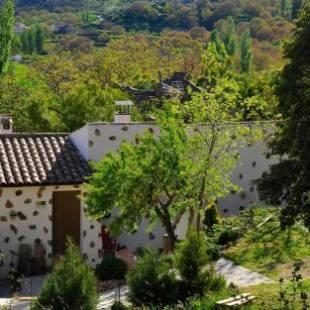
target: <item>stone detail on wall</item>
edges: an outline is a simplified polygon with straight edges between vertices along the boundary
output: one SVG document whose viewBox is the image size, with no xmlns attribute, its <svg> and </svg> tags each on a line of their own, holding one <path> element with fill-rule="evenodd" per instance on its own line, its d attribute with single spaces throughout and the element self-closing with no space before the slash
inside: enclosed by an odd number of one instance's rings
<svg viewBox="0 0 310 310">
<path fill-rule="evenodd" d="M 0 222 L 7 222 L 7 217 L 3 216 L 0 216 Z"/>
<path fill-rule="evenodd" d="M 47 229 L 49 228 L 43 227 L 43 230 L 45 234 L 48 234 L 49 230 Z"/>
<path fill-rule="evenodd" d="M 27 217 L 23 212 L 19 211 L 18 213 L 17 211 L 17 216 L 19 219 L 19 220 L 23 221 L 27 219 Z"/>
<path fill-rule="evenodd" d="M 24 193 L 23 192 L 22 190 L 18 190 L 15 192 L 16 196 L 20 196 Z"/>
<path fill-rule="evenodd" d="M 26 198 L 24 202 L 25 204 L 29 204 L 33 201 L 29 198 L 28 198 L 27 199 Z"/>
<path fill-rule="evenodd" d="M 27 238 L 24 236 L 20 236 L 18 239 L 19 242 L 21 242 L 25 239 Z"/>
<path fill-rule="evenodd" d="M 5 207 L 8 208 L 13 208 L 14 207 L 13 203 L 9 200 L 7 200 L 5 204 Z"/>
<path fill-rule="evenodd" d="M 13 233 L 16 234 L 18 233 L 18 231 L 16 227 L 12 224 L 10 224 L 10 228 Z"/>
<path fill-rule="evenodd" d="M 30 230 L 35 230 L 36 229 L 36 225 L 30 225 L 28 226 Z"/>
<path fill-rule="evenodd" d="M 5 237 L 4 240 L 5 243 L 9 243 L 10 239 L 9 237 Z"/>
</svg>

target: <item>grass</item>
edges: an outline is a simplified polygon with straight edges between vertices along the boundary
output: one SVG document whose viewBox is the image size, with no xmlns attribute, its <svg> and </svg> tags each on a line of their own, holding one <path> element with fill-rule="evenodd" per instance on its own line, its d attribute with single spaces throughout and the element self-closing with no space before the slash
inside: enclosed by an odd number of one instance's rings
<svg viewBox="0 0 310 310">
<path fill-rule="evenodd" d="M 277 281 L 280 277 L 289 278 L 293 267 L 293 263 L 297 261 L 303 261 L 304 265 L 302 271 L 304 278 L 310 278 L 310 232 L 300 224 L 297 224 L 288 230 L 282 231 L 280 227 L 276 209 L 272 208 L 267 209 L 255 209 L 254 224 L 237 243 L 225 251 L 226 257 L 232 260 L 237 264 L 248 268 L 252 270 L 263 274 Z M 263 221 L 269 214 L 274 214 L 273 220 L 265 224 L 261 228 L 257 229 L 257 225 Z"/>
<path fill-rule="evenodd" d="M 249 306 L 245 309 L 254 310 L 262 310 L 262 309 L 266 310 L 281 309 L 281 303 L 279 299 L 279 292 L 280 290 L 278 282 L 274 284 L 264 284 L 257 286 L 249 287 L 243 290 L 257 297 L 251 306 Z M 303 281 L 303 289 L 306 293 L 310 291 L 310 279 L 308 279 Z M 287 309 L 292 309 L 297 310 L 302 309 L 301 303 L 297 302 L 293 308 L 284 308 Z M 288 295 L 292 294 L 292 289 L 291 291 L 289 282 L 286 282 L 286 286 L 288 290 Z M 310 303 L 310 296 L 308 293 L 308 303 Z"/>
</svg>

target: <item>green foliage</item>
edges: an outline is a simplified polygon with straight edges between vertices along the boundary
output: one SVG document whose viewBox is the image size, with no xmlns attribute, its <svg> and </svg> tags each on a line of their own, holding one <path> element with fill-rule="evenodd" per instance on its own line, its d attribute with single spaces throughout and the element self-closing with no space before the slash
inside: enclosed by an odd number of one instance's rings
<svg viewBox="0 0 310 310">
<path fill-rule="evenodd" d="M 187 136 L 183 127 L 176 121 L 170 119 L 160 124 L 160 135 L 157 139 L 154 134 L 149 132 L 142 136 L 136 138 L 137 145 L 123 143 L 116 153 L 108 154 L 102 161 L 95 165 L 95 173 L 90 177 L 87 186 L 88 193 L 86 200 L 88 214 L 98 217 L 110 215 L 114 207 L 118 207 L 118 215 L 112 219 L 112 227 L 117 232 L 124 230 L 130 231 L 136 228 L 143 217 L 147 217 L 153 225 L 159 220 L 167 233 L 172 246 L 176 240 L 173 225 L 173 220 L 178 212 L 183 210 L 182 198 L 188 165 L 184 157 Z"/>
<path fill-rule="evenodd" d="M 96 279 L 94 273 L 80 255 L 79 248 L 73 244 L 70 239 L 67 244 L 67 249 L 63 258 L 56 264 L 52 273 L 47 278 L 44 283 L 42 291 L 35 306 L 36 309 L 52 309 L 57 310 L 61 309 L 80 310 L 95 310 L 97 305 L 97 288 Z"/>
<path fill-rule="evenodd" d="M 128 268 L 127 264 L 122 260 L 111 255 L 104 257 L 102 261 L 99 265 L 96 266 L 96 275 L 99 279 L 103 281 L 112 280 L 124 280 L 127 272 Z"/>
<path fill-rule="evenodd" d="M 13 41 L 14 35 L 13 29 L 14 27 L 14 6 L 12 0 L 5 0 L 3 6 L 0 6 L 0 78 L 8 71 L 8 67 L 10 62 L 11 52 L 11 46 Z"/>
<path fill-rule="evenodd" d="M 180 292 L 181 296 L 186 298 L 194 295 L 203 296 L 206 292 L 210 291 L 214 292 L 219 291 L 224 288 L 226 284 L 224 278 L 216 275 L 215 271 L 211 268 L 206 267 L 209 260 L 207 253 L 207 242 L 204 233 L 199 233 L 191 230 L 186 240 L 181 243 L 176 250 L 176 266 L 181 275 Z"/>
<path fill-rule="evenodd" d="M 249 72 L 251 68 L 252 54 L 252 41 L 249 30 L 245 30 L 242 35 L 241 37 L 241 41 L 240 46 L 241 44 L 240 51 L 240 68 L 241 72 Z"/>
<path fill-rule="evenodd" d="M 310 45 L 310 4 L 308 0 L 301 12 L 299 18 L 296 23 L 296 29 L 292 41 L 286 45 L 286 58 L 289 60 L 283 69 L 277 91 L 280 102 L 279 107 L 283 120 L 277 127 L 276 136 L 272 144 L 272 153 L 280 156 L 280 163 L 272 166 L 270 172 L 266 173 L 259 182 L 259 190 L 263 198 L 270 202 L 283 206 L 281 220 L 282 228 L 292 225 L 301 219 L 310 230 L 310 212 L 309 187 L 310 181 L 308 172 L 310 169 L 309 157 L 310 147 L 310 140 L 307 138 L 310 126 L 309 108 L 310 98 L 310 82 L 309 78 L 310 62 L 310 56 L 308 52 Z"/>
<path fill-rule="evenodd" d="M 112 310 L 124 310 L 128 309 L 125 305 L 118 301 L 115 301 L 112 306 L 111 309 Z"/>
<path fill-rule="evenodd" d="M 154 305 L 163 306 L 176 303 L 177 299 L 177 282 L 175 273 L 173 272 L 171 264 L 164 258 L 153 252 L 147 252 L 139 259 L 135 267 L 131 270 L 129 272 L 127 276 L 127 281 L 129 288 L 129 295 L 130 301 L 136 305 L 143 305 L 150 306 Z"/>
</svg>

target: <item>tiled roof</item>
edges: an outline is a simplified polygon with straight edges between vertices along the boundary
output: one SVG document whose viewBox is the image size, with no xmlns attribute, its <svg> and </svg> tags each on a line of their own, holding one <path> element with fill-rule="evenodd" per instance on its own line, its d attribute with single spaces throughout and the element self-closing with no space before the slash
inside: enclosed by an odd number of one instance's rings
<svg viewBox="0 0 310 310">
<path fill-rule="evenodd" d="M 0 186 L 45 185 L 72 184 L 79 184 L 84 181 L 84 177 L 90 175 L 91 171 L 86 161 L 82 156 L 79 151 L 74 145 L 67 134 L 0 134 Z"/>
</svg>

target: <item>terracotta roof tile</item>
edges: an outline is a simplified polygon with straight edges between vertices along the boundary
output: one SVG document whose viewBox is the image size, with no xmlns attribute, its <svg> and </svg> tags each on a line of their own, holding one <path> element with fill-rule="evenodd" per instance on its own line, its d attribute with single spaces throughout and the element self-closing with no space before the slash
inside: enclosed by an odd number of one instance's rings
<svg viewBox="0 0 310 310">
<path fill-rule="evenodd" d="M 72 142 L 67 134 L 10 134 L 0 135 L 0 186 L 44 185 L 71 184 L 78 184 L 83 183 L 85 177 L 91 174 L 91 170 L 87 162 L 82 156 L 79 151 Z"/>
</svg>

